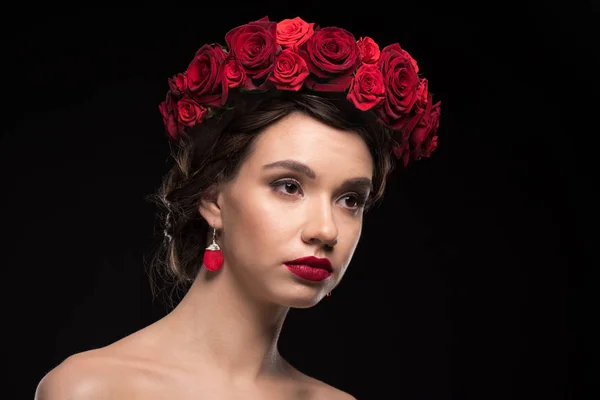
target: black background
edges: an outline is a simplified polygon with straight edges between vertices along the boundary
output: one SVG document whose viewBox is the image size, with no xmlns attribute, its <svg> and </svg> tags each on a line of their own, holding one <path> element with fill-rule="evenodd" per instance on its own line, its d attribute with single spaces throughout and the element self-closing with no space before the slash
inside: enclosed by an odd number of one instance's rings
<svg viewBox="0 0 600 400">
<path fill-rule="evenodd" d="M 15 394 L 6 398 L 33 398 L 35 386 L 45 373 L 73 353 L 109 344 L 165 315 L 164 305 L 152 298 L 144 267 L 160 237 L 152 204 L 143 199 L 156 189 L 169 166 L 168 147 L 158 108 L 168 88 L 166 78 L 184 70 L 198 47 L 207 42 L 224 42 L 224 34 L 233 27 L 268 15 L 273 21 L 298 16 L 322 26 L 339 26 L 384 45 L 398 42 L 416 58 L 442 108 L 439 147 L 431 159 L 416 163 L 403 178 L 390 179 L 383 205 L 367 214 L 362 239 L 348 274 L 333 295 L 311 310 L 292 310 L 279 340 L 281 351 L 299 369 L 364 399 L 399 398 L 428 399 L 572 399 L 589 393 L 583 388 L 598 378 L 583 369 L 582 356 L 590 357 L 587 338 L 597 312 L 587 313 L 583 306 L 591 303 L 591 230 L 593 143 L 598 130 L 593 121 L 599 69 L 596 22 L 599 9 L 591 3 L 569 3 L 569 9 L 533 3 L 475 6 L 391 3 L 345 4 L 334 5 L 228 4 L 195 10 L 170 6 L 129 10 L 102 10 L 5 13 L 2 34 L 4 102 L 0 157 L 2 180 L 3 359 L 6 367 L 1 388 Z M 306 340 L 307 335 L 330 337 L 326 342 Z"/>
</svg>

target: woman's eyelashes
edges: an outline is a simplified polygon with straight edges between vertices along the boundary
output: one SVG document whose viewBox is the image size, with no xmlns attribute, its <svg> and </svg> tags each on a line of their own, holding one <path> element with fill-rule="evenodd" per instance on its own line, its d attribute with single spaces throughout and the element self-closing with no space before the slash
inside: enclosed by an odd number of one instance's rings
<svg viewBox="0 0 600 400">
<path fill-rule="evenodd" d="M 270 184 L 271 188 L 275 191 L 285 196 L 291 196 L 304 195 L 303 189 L 301 183 L 297 180 L 293 178 L 283 178 L 275 181 Z M 341 198 L 345 203 L 344 207 L 355 210 L 364 207 L 368 198 L 368 194 L 354 193 L 346 193 Z"/>
<path fill-rule="evenodd" d="M 298 192 L 303 195 L 301 184 L 295 179 L 289 178 L 284 178 L 271 183 L 271 187 L 275 190 L 283 193 L 287 195 L 294 195 Z M 283 188 L 283 190 L 278 190 L 279 188 Z"/>
</svg>

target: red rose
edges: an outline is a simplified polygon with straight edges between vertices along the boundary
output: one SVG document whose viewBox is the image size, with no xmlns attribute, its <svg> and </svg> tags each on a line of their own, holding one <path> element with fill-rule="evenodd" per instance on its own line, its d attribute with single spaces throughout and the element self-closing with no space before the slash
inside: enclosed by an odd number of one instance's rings
<svg viewBox="0 0 600 400">
<path fill-rule="evenodd" d="M 246 78 L 245 72 L 243 68 L 237 59 L 234 56 L 230 55 L 225 59 L 224 70 L 224 74 L 223 78 L 226 82 L 228 87 L 232 88 L 240 86 L 244 86 Z"/>
<path fill-rule="evenodd" d="M 199 104 L 193 99 L 187 95 L 183 95 L 181 99 L 177 103 L 177 117 L 179 122 L 185 126 L 191 127 L 204 121 L 207 113 L 207 108 Z"/>
<path fill-rule="evenodd" d="M 183 128 L 182 124 L 178 121 L 177 112 L 177 107 L 178 97 L 174 95 L 172 91 L 168 91 L 166 98 L 159 106 L 159 110 L 161 114 L 163 119 L 163 123 L 170 138 L 174 140 L 177 140 L 179 136 L 179 133 Z"/>
<path fill-rule="evenodd" d="M 281 90 L 287 90 L 298 91 L 302 86 L 305 79 L 309 74 L 308 68 L 305 60 L 294 51 L 290 49 L 285 49 L 277 56 L 273 72 L 269 79 L 274 82 L 276 87 Z"/>
<path fill-rule="evenodd" d="M 173 78 L 169 78 L 168 83 L 170 88 L 173 92 L 184 93 L 187 89 L 187 76 L 185 72 L 183 73 L 179 73 Z"/>
<path fill-rule="evenodd" d="M 432 135 L 424 144 L 422 151 L 422 157 L 424 157 L 429 158 L 431 154 L 437 148 L 438 140 L 438 136 L 436 135 Z"/>
<path fill-rule="evenodd" d="M 386 96 L 382 107 L 378 109 L 380 117 L 387 125 L 393 129 L 398 129 L 405 124 L 408 114 L 418 98 L 418 94 L 417 90 L 419 83 L 419 79 L 415 70 L 412 60 L 400 46 L 396 43 L 383 49 L 380 56 L 380 66 L 384 79 L 386 87 Z"/>
<path fill-rule="evenodd" d="M 401 51 L 404 55 L 404 56 L 408 58 L 413 66 L 414 69 L 417 74 L 419 72 L 419 68 L 417 63 L 415 59 L 406 51 L 403 49 L 401 49 Z"/>
<path fill-rule="evenodd" d="M 437 147 L 438 139 L 437 132 L 439 128 L 439 120 L 441 112 L 440 101 L 433 106 L 431 113 L 430 124 L 430 131 L 426 139 L 423 143 L 421 147 L 421 157 L 429 158 L 431 154 Z"/>
<path fill-rule="evenodd" d="M 308 77 L 306 83 L 311 89 L 319 91 L 345 91 L 349 86 L 352 81 L 352 75 L 361 63 L 358 46 L 352 33 L 341 28 L 331 27 L 327 27 L 319 30 L 302 45 L 299 50 L 300 55 L 306 60 L 309 70 L 313 75 Z"/>
<path fill-rule="evenodd" d="M 379 60 L 380 54 L 380 50 L 378 45 L 372 38 L 368 37 L 363 38 L 361 37 L 357 43 L 359 50 L 360 57 L 362 62 L 366 64 L 375 64 Z"/>
<path fill-rule="evenodd" d="M 346 98 L 355 105 L 359 110 L 366 111 L 379 105 L 385 97 L 385 88 L 382 75 L 377 65 L 364 64 L 359 67 L 351 84 L 349 91 Z"/>
<path fill-rule="evenodd" d="M 426 78 L 422 78 L 419 83 L 417 89 L 417 101 L 416 99 L 415 107 L 420 111 L 425 109 L 429 98 L 428 87 L 428 82 Z"/>
<path fill-rule="evenodd" d="M 402 162 L 403 167 L 405 167 L 411 162 L 409 145 L 407 141 L 404 141 L 399 144 L 393 144 L 392 147 L 394 154 L 395 155 L 397 159 L 401 160 Z"/>
<path fill-rule="evenodd" d="M 276 38 L 278 44 L 285 48 L 297 48 L 309 39 L 314 33 L 314 23 L 307 23 L 299 17 L 292 19 L 284 19 L 277 24 Z"/>
<path fill-rule="evenodd" d="M 439 125 L 439 119 L 441 111 L 439 102 L 432 106 L 432 100 L 430 96 L 425 110 L 422 112 L 422 116 L 414 128 L 410 133 L 409 140 L 411 151 L 411 158 L 415 160 L 424 157 L 429 157 L 431 153 L 437 145 L 437 140 L 436 135 Z"/>
<path fill-rule="evenodd" d="M 188 90 L 197 102 L 206 106 L 213 106 L 220 107 L 226 102 L 227 96 L 227 87 L 222 80 L 223 72 L 222 65 L 225 59 L 226 55 L 221 46 L 208 44 L 201 47 L 197 52 L 194 58 L 189 65 L 186 73 Z"/>
<path fill-rule="evenodd" d="M 246 76 L 250 78 L 246 84 L 246 89 L 262 88 L 263 84 L 259 80 L 266 77 L 272 72 L 274 64 L 275 57 L 281 49 L 276 40 L 277 22 L 270 22 L 267 16 L 261 20 L 237 27 L 229 31 L 226 35 L 225 39 L 230 52 L 234 56 L 238 59 L 246 73 Z"/>
<path fill-rule="evenodd" d="M 415 127 L 421 120 L 426 110 L 427 105 L 431 95 L 428 91 L 428 79 L 422 78 L 419 83 L 417 89 L 417 100 L 409 113 L 405 114 L 395 122 L 395 130 L 401 132 L 404 141 L 406 140 Z M 385 111 L 381 110 L 376 110 L 381 114 L 385 114 Z M 382 118 L 382 121 L 385 125 L 386 123 Z"/>
</svg>

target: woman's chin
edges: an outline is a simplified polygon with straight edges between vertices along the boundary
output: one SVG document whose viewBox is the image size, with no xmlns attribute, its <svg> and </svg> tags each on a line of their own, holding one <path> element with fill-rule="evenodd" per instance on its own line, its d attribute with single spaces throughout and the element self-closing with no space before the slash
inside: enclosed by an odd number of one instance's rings
<svg viewBox="0 0 600 400">
<path fill-rule="evenodd" d="M 293 308 L 309 308 L 313 307 L 319 303 L 325 295 L 322 289 L 313 287 L 304 287 L 300 288 L 296 288 L 285 293 L 280 293 L 280 304 Z"/>
<path fill-rule="evenodd" d="M 314 298 L 310 299 L 298 299 L 294 301 L 288 302 L 285 305 L 291 308 L 305 309 L 313 307 L 319 303 L 321 299 L 317 298 Z"/>
</svg>

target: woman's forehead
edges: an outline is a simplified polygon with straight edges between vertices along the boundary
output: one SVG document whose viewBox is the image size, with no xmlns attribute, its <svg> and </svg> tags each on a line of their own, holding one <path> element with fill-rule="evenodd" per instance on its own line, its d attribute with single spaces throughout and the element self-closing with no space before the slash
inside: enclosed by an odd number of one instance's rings
<svg viewBox="0 0 600 400">
<path fill-rule="evenodd" d="M 268 164 L 284 159 L 294 159 L 307 164 L 316 169 L 320 167 L 327 169 L 342 166 L 354 169 L 363 174 L 370 174 L 372 170 L 372 157 L 364 140 L 356 133 L 333 128 L 307 115 L 296 113 L 289 116 L 268 127 L 257 140 L 251 156 L 254 163 Z"/>
</svg>

